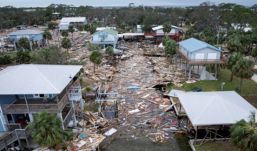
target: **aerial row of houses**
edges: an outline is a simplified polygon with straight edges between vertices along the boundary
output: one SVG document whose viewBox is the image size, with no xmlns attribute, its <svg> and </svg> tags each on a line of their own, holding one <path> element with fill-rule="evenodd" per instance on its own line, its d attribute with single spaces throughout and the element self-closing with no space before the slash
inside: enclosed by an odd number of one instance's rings
<svg viewBox="0 0 257 151">
<path fill-rule="evenodd" d="M 74 65 L 49 65 L 27 64 L 10 66 L 0 71 L 0 150 L 5 149 L 14 142 L 24 140 L 29 147 L 30 138 L 30 132 L 28 128 L 28 123 L 34 120 L 36 113 L 44 111 L 55 114 L 61 120 L 63 129 L 76 125 L 75 109 L 84 110 L 84 101 L 82 98 L 80 82 L 79 78 L 82 66 Z M 195 130 L 194 135 L 195 137 L 193 141 L 200 139 L 207 139 L 207 134 L 212 135 L 211 139 L 223 139 L 229 137 L 229 127 L 244 118 L 247 121 L 251 112 L 257 112 L 257 109 L 249 103 L 235 91 L 192 92 L 187 92 L 179 90 L 171 90 L 168 95 L 169 96 L 177 116 L 182 118 L 186 117 L 185 128 L 189 131 Z M 203 136 L 203 131 L 205 132 Z"/>
<path fill-rule="evenodd" d="M 127 39 L 134 38 L 138 39 L 153 38 L 160 42 L 162 41 L 162 39 L 165 35 L 163 31 L 163 27 L 161 26 L 153 26 L 152 31 L 152 32 L 143 33 L 142 29 L 136 29 L 138 30 L 134 33 L 128 33 L 118 34 L 115 27 L 97 27 L 96 31 L 97 32 L 93 34 L 92 43 L 99 44 L 103 47 L 107 46 L 108 45 L 112 45 L 113 47 L 117 47 L 116 46 L 118 39 Z M 20 38 L 24 37 L 29 39 L 30 43 L 30 47 L 32 50 L 32 44 L 36 44 L 36 45 L 40 46 L 44 44 L 43 31 L 35 29 L 28 29 L 24 27 L 20 28 L 16 28 L 19 30 L 9 33 L 7 36 L 10 42 L 16 46 Z M 87 20 L 86 17 L 65 17 L 60 20 L 58 27 L 59 31 L 68 31 L 70 25 L 76 28 L 79 28 L 79 26 L 83 26 L 87 24 Z M 171 25 L 171 31 L 168 33 L 166 35 L 173 39 L 177 41 L 181 40 L 181 39 L 183 35 L 183 30 L 179 27 Z M 138 25 L 140 28 L 142 27 Z"/>
<path fill-rule="evenodd" d="M 137 25 L 137 29 L 135 33 L 122 33 L 120 34 L 117 32 L 115 27 L 98 27 L 95 32 L 92 36 L 91 43 L 99 45 L 103 50 L 109 46 L 112 46 L 118 53 L 117 45 L 119 40 L 121 39 L 125 40 L 130 39 L 154 39 L 160 43 L 164 36 L 168 36 L 173 39 L 177 41 L 179 45 L 179 49 L 178 53 L 186 62 L 185 71 L 188 75 L 188 79 L 191 79 L 192 72 L 199 74 L 202 80 L 212 80 L 216 79 L 217 71 L 217 67 L 215 73 L 209 73 L 203 65 L 210 64 L 216 65 L 223 64 L 224 62 L 222 55 L 221 49 L 211 45 L 203 41 L 193 38 L 188 39 L 181 41 L 184 32 L 183 32 L 182 28 L 175 26 L 171 25 L 171 31 L 168 33 L 164 33 L 163 26 L 153 26 L 152 32 L 143 33 L 141 25 Z M 44 42 L 43 37 L 43 32 L 41 31 L 29 29 L 25 29 L 23 30 L 18 30 L 9 34 L 8 33 L 8 38 L 16 45 L 20 38 L 25 37 L 29 39 L 31 48 L 34 43 L 40 45 Z M 65 17 L 60 20 L 59 26 L 59 31 L 68 30 L 69 26 L 72 25 L 76 27 L 87 24 L 86 17 Z M 195 70 L 194 66 L 198 66 L 198 70 Z"/>
<path fill-rule="evenodd" d="M 214 80 L 217 73 L 211 74 L 206 71 L 205 67 L 201 65 L 212 64 L 216 65 L 225 63 L 222 57 L 221 49 L 211 45 L 203 41 L 193 38 L 188 39 L 181 41 L 181 36 L 183 35 L 183 31 L 180 27 L 172 26 L 171 31 L 165 34 L 163 30 L 163 26 L 157 26 L 153 27 L 153 32 L 145 33 L 130 33 L 126 33 L 118 34 L 115 27 L 98 27 L 96 32 L 92 36 L 91 43 L 99 45 L 103 49 L 107 48 L 108 46 L 112 46 L 116 50 L 119 39 L 143 38 L 151 38 L 155 37 L 155 39 L 161 41 L 164 36 L 167 35 L 172 39 L 176 39 L 179 45 L 179 49 L 178 53 L 186 62 L 186 66 L 184 67 L 186 72 L 188 71 L 188 77 L 190 80 L 192 72 L 196 73 L 200 75 L 202 80 Z M 31 47 L 32 43 L 37 43 L 40 45 L 43 41 L 43 32 L 35 30 L 28 29 L 23 30 L 19 30 L 8 34 L 9 39 L 15 43 L 17 43 L 21 37 L 25 37 L 29 39 Z M 64 18 L 60 21 L 59 28 L 61 30 L 67 30 L 71 24 L 74 25 L 83 25 L 87 23 L 86 18 L 84 17 L 68 17 Z M 201 66 L 200 70 L 195 70 L 194 66 Z"/>
<path fill-rule="evenodd" d="M 29 141 L 29 132 L 27 127 L 28 123 L 33 121 L 36 113 L 43 111 L 56 114 L 62 121 L 62 128 L 65 129 L 69 126 L 76 124 L 75 107 L 83 110 L 84 106 L 84 101 L 82 97 L 79 77 L 82 66 L 68 65 L 48 65 L 29 64 L 25 65 L 20 65 L 10 66 L 0 71 L 0 151 L 12 143 L 18 140 L 26 140 L 27 144 Z M 227 128 L 242 119 L 248 120 L 248 116 L 252 111 L 256 112 L 257 110 L 236 92 L 232 91 L 208 92 L 188 92 L 172 90 L 169 94 L 172 103 L 173 103 L 175 111 L 178 116 L 186 116 L 188 119 L 187 124 L 191 126 L 196 131 L 195 138 L 197 138 L 198 130 L 206 130 L 211 131 L 217 135 L 221 135 L 217 131 L 221 128 Z M 216 65 L 225 63 L 222 57 L 221 49 L 211 45 L 203 41 L 194 38 L 190 38 L 182 41 L 178 40 L 179 47 L 178 54 L 186 63 L 184 69 L 190 80 L 192 71 L 201 75 L 200 79 L 205 80 L 215 79 L 215 75 L 209 74 L 203 65 L 212 64 Z M 119 38 L 128 36 L 164 37 L 163 26 L 153 27 L 153 33 L 128 33 L 120 34 L 113 28 L 99 28 L 92 36 L 91 42 L 98 45 L 103 49 L 109 46 L 116 48 Z M 43 39 L 42 32 L 27 29 L 25 30 L 19 30 L 8 35 L 11 40 L 17 43 L 21 37 L 25 37 L 32 41 L 36 41 L 40 42 Z M 83 25 L 87 23 L 85 18 L 63 18 L 59 25 L 60 30 L 67 30 L 71 24 L 75 26 Z M 167 35 L 171 37 L 178 34 L 183 34 L 183 29 L 172 25 L 172 30 Z M 193 66 L 203 66 L 200 71 L 195 71 Z"/>
<path fill-rule="evenodd" d="M 171 24 L 171 29 L 169 33 L 164 33 L 162 25 L 154 25 L 152 26 L 152 30 L 149 32 L 144 32 L 143 29 L 143 25 L 137 25 L 135 31 L 131 33 L 122 33 L 118 34 L 117 30 L 116 32 L 116 27 L 98 27 L 96 28 L 96 32 L 93 36 L 93 37 L 91 41 L 93 42 L 91 43 L 100 44 L 102 48 L 108 45 L 112 45 L 114 48 L 117 43 L 118 39 L 131 40 L 139 40 L 147 39 L 155 41 L 157 43 L 161 43 L 164 36 L 168 36 L 169 37 L 177 42 L 181 41 L 183 37 L 184 33 L 183 29 L 179 27 L 172 25 Z M 23 27 L 18 30 L 14 32 L 9 33 L 8 36 L 9 41 L 13 43 L 15 48 L 16 45 L 20 38 L 25 37 L 29 39 L 30 43 L 30 48 L 32 48 L 32 45 L 42 46 L 45 42 L 43 38 L 43 31 L 32 29 L 27 29 Z M 63 17 L 60 21 L 58 27 L 59 31 L 67 31 L 71 25 L 75 27 L 75 28 L 79 28 L 79 26 L 83 26 L 87 24 L 88 24 L 86 17 Z M 235 30 L 241 29 L 246 32 L 248 32 L 252 30 L 252 28 L 247 24 L 243 26 L 239 24 L 232 23 L 231 25 Z"/>
</svg>

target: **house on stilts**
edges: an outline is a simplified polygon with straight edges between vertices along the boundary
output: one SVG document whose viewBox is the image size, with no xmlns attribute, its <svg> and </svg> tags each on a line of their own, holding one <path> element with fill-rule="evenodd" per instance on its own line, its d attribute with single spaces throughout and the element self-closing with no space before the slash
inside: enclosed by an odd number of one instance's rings
<svg viewBox="0 0 257 151">
<path fill-rule="evenodd" d="M 255 114 L 256 121 L 257 119 L 257 109 L 241 96 L 234 91 L 223 91 L 201 92 L 186 92 L 179 90 L 171 90 L 169 94 L 172 104 L 176 113 L 180 120 L 180 127 L 186 131 L 191 139 L 189 142 L 191 147 L 194 148 L 194 145 L 200 145 L 208 141 L 222 141 L 230 139 L 230 129 L 232 125 L 241 120 L 249 121 L 249 117 L 251 113 Z"/>
<path fill-rule="evenodd" d="M 193 72 L 200 75 L 200 79 L 203 80 L 215 80 L 217 76 L 218 65 L 226 63 L 225 62 L 222 58 L 222 54 L 220 49 L 205 42 L 194 38 L 190 38 L 179 42 L 179 48 L 178 53 L 181 59 L 185 60 L 185 65 L 184 67 L 186 76 L 188 73 L 188 78 L 190 81 Z M 206 71 L 206 65 L 214 65 L 215 67 L 215 72 L 212 74 Z M 198 68 L 196 70 L 195 66 L 196 67 Z"/>
</svg>

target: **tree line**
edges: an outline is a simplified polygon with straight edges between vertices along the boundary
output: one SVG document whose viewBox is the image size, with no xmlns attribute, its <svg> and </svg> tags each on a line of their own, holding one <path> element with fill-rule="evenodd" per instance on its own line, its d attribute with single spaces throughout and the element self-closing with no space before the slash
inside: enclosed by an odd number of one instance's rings
<svg viewBox="0 0 257 151">
<path fill-rule="evenodd" d="M 248 23 L 252 25 L 256 24 L 256 5 L 251 7 L 247 7 L 236 4 L 231 3 L 227 4 L 223 3 L 218 5 L 214 5 L 207 2 L 205 2 L 198 6 L 181 8 L 143 7 L 143 6 L 132 8 L 127 7 L 119 8 L 115 8 L 109 9 L 100 7 L 94 8 L 96 7 L 84 6 L 77 7 L 61 4 L 53 4 L 45 8 L 17 8 L 9 6 L 0 8 L 0 28 L 8 28 L 23 24 L 28 25 L 45 25 L 48 21 L 59 19 L 66 16 L 86 16 L 90 23 L 96 22 L 95 23 L 100 26 L 116 26 L 124 30 L 132 30 L 135 25 L 139 24 L 147 26 L 155 24 L 163 24 L 168 21 L 171 21 L 172 24 L 179 26 L 183 22 L 189 25 L 194 23 L 196 31 L 202 31 L 205 27 L 209 27 L 213 30 L 217 28 L 217 24 L 228 26 L 232 23 Z"/>
</svg>

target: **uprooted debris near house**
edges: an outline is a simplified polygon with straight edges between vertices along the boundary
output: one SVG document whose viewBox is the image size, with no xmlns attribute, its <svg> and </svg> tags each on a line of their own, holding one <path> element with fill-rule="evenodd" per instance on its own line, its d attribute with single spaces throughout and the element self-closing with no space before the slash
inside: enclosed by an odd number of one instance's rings
<svg viewBox="0 0 257 151">
<path fill-rule="evenodd" d="M 119 62 L 116 68 L 117 72 L 113 77 L 112 82 L 107 82 L 107 85 L 119 93 L 118 114 L 118 122 L 116 126 L 119 133 L 118 137 L 129 137 L 146 136 L 155 142 L 164 142 L 170 138 L 171 134 L 175 131 L 179 131 L 179 123 L 177 118 L 174 112 L 169 110 L 172 108 L 171 103 L 169 99 L 162 96 L 162 92 L 151 87 L 155 84 L 162 83 L 168 81 L 179 84 L 183 82 L 183 77 L 182 70 L 178 70 L 174 65 L 169 65 L 165 57 L 146 57 L 142 55 L 142 51 L 138 51 L 133 48 L 129 51 L 133 53 L 133 57 L 123 61 Z M 158 69 L 154 68 L 158 67 Z M 153 71 L 155 70 L 159 72 Z"/>
<path fill-rule="evenodd" d="M 83 113 L 79 113 L 81 114 L 77 116 L 81 119 L 78 124 L 81 128 L 91 128 L 93 127 L 97 129 L 102 129 L 108 126 L 108 122 L 107 119 L 101 117 L 97 115 L 99 113 L 93 113 L 86 111 Z"/>
<path fill-rule="evenodd" d="M 152 52 L 154 50 L 144 51 L 136 45 L 132 43 L 123 43 L 122 46 L 128 48 L 124 53 L 117 61 L 115 66 L 110 66 L 104 58 L 102 65 L 98 66 L 94 74 L 93 69 L 93 64 L 89 62 L 84 65 L 84 79 L 92 81 L 94 86 L 103 89 L 97 92 L 104 94 L 98 99 L 101 109 L 99 113 L 83 112 L 79 117 L 80 120 L 78 124 L 82 130 L 76 138 L 72 142 L 77 150 L 81 150 L 93 148 L 103 141 L 104 142 L 110 141 L 116 137 L 130 137 L 135 138 L 141 136 L 145 136 L 154 142 L 164 142 L 171 138 L 173 133 L 180 131 L 180 123 L 172 108 L 170 100 L 163 96 L 163 92 L 153 88 L 154 85 L 172 83 L 178 86 L 182 85 L 186 78 L 182 69 L 178 66 L 169 62 L 166 57 L 145 56 L 144 53 Z M 114 118 L 108 118 L 104 112 L 108 112 L 114 109 L 117 113 Z M 91 145 L 92 139 L 99 143 Z M 143 49 L 151 49 L 152 45 L 147 46 Z M 88 58 L 81 55 L 84 59 L 88 61 Z M 108 95 L 115 93 L 115 97 Z M 89 130 L 87 132 L 83 131 L 85 129 Z M 81 146 L 75 146 L 79 144 Z"/>
<path fill-rule="evenodd" d="M 71 150 L 78 150 L 89 151 L 96 150 L 101 142 L 105 139 L 105 136 L 101 135 L 102 134 L 97 134 L 94 132 L 84 130 L 77 135 L 75 137 L 71 143 L 69 144 L 68 149 Z"/>
<path fill-rule="evenodd" d="M 159 48 L 156 46 L 152 48 L 153 47 L 146 47 L 144 45 L 140 47 L 143 47 L 143 55 L 145 56 L 160 57 L 164 57 L 165 55 L 164 50 L 161 48 Z"/>
</svg>

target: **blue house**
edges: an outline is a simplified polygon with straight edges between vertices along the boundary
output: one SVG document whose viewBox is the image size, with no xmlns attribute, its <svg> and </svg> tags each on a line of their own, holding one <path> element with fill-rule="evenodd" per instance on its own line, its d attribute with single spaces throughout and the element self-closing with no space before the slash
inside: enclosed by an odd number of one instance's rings
<svg viewBox="0 0 257 151">
<path fill-rule="evenodd" d="M 67 128 L 70 123 L 75 123 L 75 116 L 74 109 L 76 102 L 83 110 L 84 102 L 82 98 L 80 83 L 78 77 L 82 66 L 68 65 L 47 65 L 27 64 L 25 65 L 17 65 L 8 67 L 0 71 L 0 120 L 0 150 L 7 145 L 8 145 L 19 139 L 27 139 L 28 137 L 26 132 L 28 123 L 33 121 L 36 113 L 44 111 L 56 114 L 61 119 L 63 129 Z M 19 133 L 19 137 L 13 137 L 17 135 L 10 136 L 10 134 L 14 134 Z"/>
<path fill-rule="evenodd" d="M 212 64 L 216 66 L 218 65 L 216 64 L 223 64 L 224 62 L 222 59 L 221 51 L 222 50 L 205 42 L 194 38 L 189 38 L 191 39 L 182 40 L 184 41 L 179 42 L 179 51 L 178 51 L 181 57 L 185 59 L 186 63 L 185 71 L 186 73 L 188 69 L 189 71 L 189 80 L 191 77 L 191 71 L 194 66 L 198 66 L 198 70 L 200 65 L 201 66 L 204 67 L 203 70 L 205 70 L 205 65 L 209 65 Z M 215 73 L 215 77 L 216 75 L 218 73 Z"/>
<path fill-rule="evenodd" d="M 30 46 L 32 50 L 32 44 L 36 44 L 39 45 L 43 44 L 43 31 L 34 30 L 30 29 L 26 29 L 24 30 L 18 30 L 14 32 L 9 33 L 8 35 L 8 39 L 16 45 L 18 41 L 22 38 L 27 38 L 30 42 Z"/>
<path fill-rule="evenodd" d="M 113 46 L 111 47 L 116 48 L 117 43 L 118 39 L 118 32 L 114 30 L 110 29 L 107 29 L 99 31 L 95 33 L 94 32 L 91 42 L 92 44 L 96 44 L 100 46 L 100 47 L 104 49 L 105 48 L 108 46 Z"/>
<path fill-rule="evenodd" d="M 180 42 L 179 43 L 179 50 L 188 60 L 195 61 L 203 61 L 207 62 L 216 61 L 220 61 L 221 59 L 221 50 L 205 42 L 194 38 L 189 38 L 191 39 L 184 40 Z"/>
</svg>

